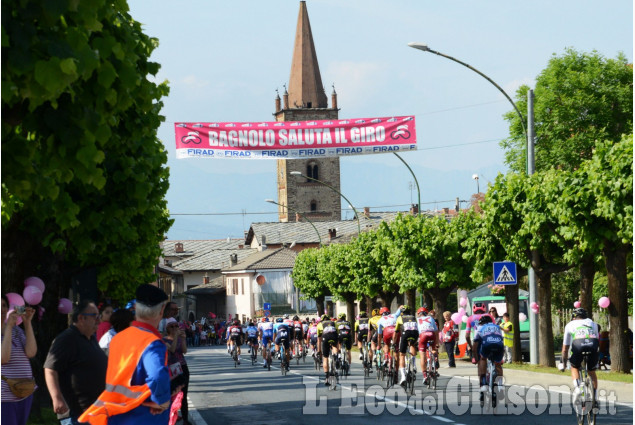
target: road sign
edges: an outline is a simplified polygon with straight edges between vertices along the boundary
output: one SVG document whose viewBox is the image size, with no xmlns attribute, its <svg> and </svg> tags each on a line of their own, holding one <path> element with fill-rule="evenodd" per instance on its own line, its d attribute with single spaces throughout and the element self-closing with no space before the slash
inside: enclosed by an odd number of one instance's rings
<svg viewBox="0 0 635 425">
<path fill-rule="evenodd" d="M 271 304 L 269 303 L 264 303 L 263 308 L 265 310 L 271 310 Z"/>
<path fill-rule="evenodd" d="M 271 314 L 271 310 L 264 310 L 264 313 L 265 317 L 269 317 Z"/>
<path fill-rule="evenodd" d="M 493 265 L 494 284 L 503 285 L 517 285 L 517 279 L 516 264 L 513 262 L 506 261 L 504 262 L 494 262 Z"/>
</svg>

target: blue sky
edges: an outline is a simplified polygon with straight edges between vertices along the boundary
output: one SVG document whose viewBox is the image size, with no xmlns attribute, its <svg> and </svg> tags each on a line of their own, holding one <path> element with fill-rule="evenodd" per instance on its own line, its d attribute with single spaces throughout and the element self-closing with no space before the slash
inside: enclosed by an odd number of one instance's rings
<svg viewBox="0 0 635 425">
<path fill-rule="evenodd" d="M 454 206 L 454 199 L 468 200 L 478 186 L 472 175 L 478 173 L 481 191 L 501 172 L 506 172 L 499 141 L 508 136 L 508 127 L 502 116 L 513 108 L 495 87 L 475 73 L 447 59 L 407 47 L 408 42 L 422 42 L 439 51 L 467 63 L 486 74 L 514 98 L 516 88 L 525 83 L 531 87 L 553 54 L 561 55 L 568 46 L 584 52 L 594 50 L 611 59 L 621 52 L 633 62 L 633 2 L 621 0 L 602 3 L 587 1 L 437 1 L 308 0 L 307 6 L 323 83 L 329 96 L 335 83 L 341 118 L 416 115 L 419 151 L 401 154 L 414 171 L 420 185 L 423 210 Z M 142 23 L 145 33 L 160 40 L 152 59 L 162 65 L 157 81 L 168 80 L 171 89 L 162 112 L 166 120 L 157 133 L 168 151 L 170 172 L 168 206 L 176 221 L 167 235 L 169 239 L 212 239 L 242 236 L 252 222 L 277 221 L 277 207 L 263 201 L 267 198 L 276 199 L 275 161 L 216 159 L 176 159 L 173 124 L 180 121 L 273 121 L 275 93 L 288 83 L 299 1 L 285 0 L 252 1 L 243 0 L 219 1 L 129 0 L 131 17 Z M 372 211 L 405 210 L 418 196 L 411 188 L 412 176 L 405 166 L 390 153 L 341 158 L 341 191 L 358 207 L 370 206 Z M 352 212 L 343 212 L 343 218 L 352 218 Z"/>
</svg>

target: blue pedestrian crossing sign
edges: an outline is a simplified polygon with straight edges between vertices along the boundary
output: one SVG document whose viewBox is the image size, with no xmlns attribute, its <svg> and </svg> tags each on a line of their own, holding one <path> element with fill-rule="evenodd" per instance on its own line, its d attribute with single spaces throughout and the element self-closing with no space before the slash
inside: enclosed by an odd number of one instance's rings
<svg viewBox="0 0 635 425">
<path fill-rule="evenodd" d="M 266 310 L 271 310 L 271 304 L 269 303 L 263 303 L 263 310 L 268 311 Z"/>
<path fill-rule="evenodd" d="M 505 261 L 503 262 L 493 262 L 493 268 L 494 284 L 503 285 L 517 285 L 517 275 L 516 264 L 513 262 Z"/>
</svg>

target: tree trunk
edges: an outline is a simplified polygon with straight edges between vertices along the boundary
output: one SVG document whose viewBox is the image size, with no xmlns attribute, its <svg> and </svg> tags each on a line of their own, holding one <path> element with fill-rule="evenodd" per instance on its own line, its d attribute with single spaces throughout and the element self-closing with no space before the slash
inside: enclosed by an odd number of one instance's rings
<svg viewBox="0 0 635 425">
<path fill-rule="evenodd" d="M 611 371 L 629 373 L 632 367 L 632 363 L 629 359 L 628 320 L 627 274 L 626 263 L 627 249 L 623 246 L 615 246 L 615 244 L 609 241 L 604 241 L 604 246 L 603 251 L 607 273 L 608 285 L 608 296 L 611 302 L 608 308 L 610 332 L 609 336 L 610 342 Z"/>
<path fill-rule="evenodd" d="M 322 295 L 315 298 L 317 310 L 317 314 L 319 318 L 320 317 L 324 314 L 325 314 L 325 301 L 324 303 L 325 297 L 326 296 Z"/>
<path fill-rule="evenodd" d="M 386 307 L 390 308 L 390 304 L 392 300 L 392 294 L 390 294 L 384 291 L 380 291 L 378 295 L 381 301 L 382 305 L 382 307 Z"/>
<path fill-rule="evenodd" d="M 514 333 L 513 336 L 512 359 L 513 362 L 520 362 L 522 358 L 520 333 L 519 306 L 519 290 L 518 285 L 507 285 L 505 289 L 505 298 L 507 306 L 507 312 L 512 323 Z"/>
<path fill-rule="evenodd" d="M 352 293 L 346 295 L 345 300 L 346 298 L 347 316 L 347 320 L 354 324 L 356 316 L 355 312 L 355 308 L 356 294 Z"/>
<path fill-rule="evenodd" d="M 445 310 L 446 305 L 448 296 L 456 290 L 456 286 L 452 286 L 447 288 L 436 288 L 427 290 L 431 296 L 435 312 L 435 318 L 440 325 L 444 324 L 443 323 L 443 317 L 442 315 Z"/>
<path fill-rule="evenodd" d="M 593 292 L 592 294 L 595 271 L 595 264 L 592 257 L 588 257 L 583 259 L 579 267 L 580 273 L 580 296 L 579 300 L 582 308 L 591 314 L 593 310 Z"/>
<path fill-rule="evenodd" d="M 407 305 L 410 306 L 414 314 L 416 311 L 416 290 L 414 289 L 410 289 L 412 290 L 407 290 L 405 294 L 406 302 Z"/>
<path fill-rule="evenodd" d="M 398 306 L 403 305 L 404 305 L 404 294 L 399 293 L 397 294 L 396 294 L 394 298 L 396 301 L 398 305 Z"/>
<path fill-rule="evenodd" d="M 536 271 L 536 275 L 538 282 L 538 293 L 539 315 L 538 321 L 539 337 L 539 364 L 550 367 L 556 367 L 555 361 L 551 309 L 551 278 L 552 274 L 548 272 L 540 272 Z M 528 314 L 534 314 L 532 311 Z"/>
<path fill-rule="evenodd" d="M 429 290 L 424 290 L 422 291 L 423 295 L 424 306 L 428 309 L 434 308 L 433 307 L 433 299 L 431 294 Z"/>
</svg>

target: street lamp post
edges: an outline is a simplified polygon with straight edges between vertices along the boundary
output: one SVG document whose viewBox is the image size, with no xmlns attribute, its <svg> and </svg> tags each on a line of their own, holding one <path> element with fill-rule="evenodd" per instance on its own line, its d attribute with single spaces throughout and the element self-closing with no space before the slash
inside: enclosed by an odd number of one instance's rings
<svg viewBox="0 0 635 425">
<path fill-rule="evenodd" d="M 477 73 L 488 81 L 498 89 L 506 98 L 512 105 L 517 114 L 519 115 L 525 136 L 526 146 L 526 151 L 529 139 L 527 129 L 525 123 L 525 118 L 516 105 L 506 92 L 496 83 L 490 78 L 486 75 L 472 66 L 453 57 L 439 52 L 429 48 L 427 44 L 415 42 L 410 42 L 408 46 L 425 52 L 429 52 L 446 58 L 462 65 Z"/>
<path fill-rule="evenodd" d="M 395 152 L 392 153 L 398 158 L 398 159 L 404 163 L 404 164 L 408 169 L 412 175 L 415 181 L 416 187 L 417 185 L 418 198 L 418 202 L 417 206 L 418 208 L 417 212 L 418 211 L 417 215 L 421 215 L 421 207 L 420 190 L 418 181 L 412 169 L 411 168 L 401 156 Z"/>
<path fill-rule="evenodd" d="M 477 194 L 480 193 L 479 178 L 478 174 L 473 174 L 472 178 L 475 180 L 476 180 L 477 184 Z"/>
<path fill-rule="evenodd" d="M 505 91 L 489 77 L 470 65 L 455 58 L 431 49 L 425 43 L 411 42 L 408 46 L 425 52 L 429 52 L 448 59 L 460 64 L 475 72 L 484 78 L 497 88 L 506 98 L 512 105 L 519 117 L 525 137 L 526 167 L 527 174 L 533 174 L 535 161 L 533 149 L 534 134 L 533 121 L 533 91 L 530 90 L 528 94 L 528 113 L 529 117 L 527 126 L 525 124 L 525 118 L 513 101 Z M 538 364 L 538 340 L 537 336 L 538 326 L 535 315 L 530 315 L 530 332 L 533 336 L 530 339 L 530 362 L 533 364 Z M 529 267 L 528 272 L 529 294 L 530 302 L 535 300 L 537 293 L 537 288 L 534 269 Z M 527 127 L 529 125 L 529 133 Z"/>
<path fill-rule="evenodd" d="M 338 190 L 332 186 L 320 180 L 307 176 L 303 174 L 299 171 L 290 171 L 289 174 L 291 175 L 303 177 L 321 184 L 329 188 L 337 193 L 348 202 L 350 206 L 354 211 L 358 226 L 358 235 L 361 234 L 361 227 L 360 222 L 359 215 L 357 211 L 351 202 Z"/>
<path fill-rule="evenodd" d="M 309 222 L 316 232 L 317 236 L 318 236 L 320 248 L 322 246 L 322 242 L 321 237 L 317 228 L 312 221 L 308 219 L 305 215 L 294 209 L 286 205 L 280 204 L 271 199 L 265 199 L 265 202 L 271 203 L 282 207 L 292 211 L 300 215 L 308 222 Z"/>
</svg>

